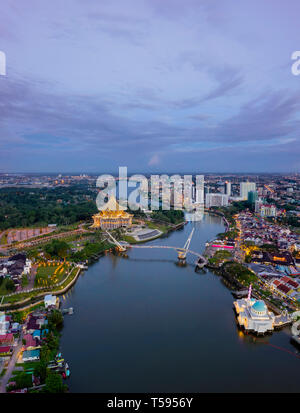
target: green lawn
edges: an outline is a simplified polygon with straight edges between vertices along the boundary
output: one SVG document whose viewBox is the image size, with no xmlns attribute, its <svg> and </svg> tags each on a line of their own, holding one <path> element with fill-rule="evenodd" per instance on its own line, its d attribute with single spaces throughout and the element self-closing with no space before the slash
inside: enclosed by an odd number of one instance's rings
<svg viewBox="0 0 300 413">
<path fill-rule="evenodd" d="M 164 233 L 166 232 L 171 228 L 170 225 L 167 224 L 163 225 L 165 224 L 160 224 L 153 222 L 146 222 L 146 223 L 148 227 L 148 228 L 153 229 L 157 229 L 163 232 Z"/>
<path fill-rule="evenodd" d="M 232 259 L 232 255 L 231 252 L 222 250 L 220 250 L 215 253 L 213 257 L 208 260 L 210 264 L 218 265 L 222 262 L 226 260 L 230 260 Z"/>
<path fill-rule="evenodd" d="M 21 293 L 15 294 L 9 297 L 5 297 L 3 301 L 3 304 L 9 303 L 13 304 L 17 302 L 21 301 L 27 298 L 32 298 L 40 294 L 44 291 L 49 291 L 49 292 L 53 291 L 57 291 L 61 290 L 67 286 L 74 278 L 77 273 L 78 269 L 76 266 L 71 272 L 70 274 L 60 286 L 55 287 L 55 285 L 52 286 L 53 288 L 50 286 L 44 288 L 42 291 L 38 290 L 37 291 Z"/>
<path fill-rule="evenodd" d="M 0 240 L 0 245 L 4 245 L 7 244 L 7 235 L 5 234 L 4 233 Z"/>
<path fill-rule="evenodd" d="M 51 286 L 56 284 L 62 281 L 66 274 L 69 268 L 66 264 L 63 265 L 47 266 L 40 266 L 38 267 L 36 276 L 35 281 L 35 287 L 47 286 Z"/>
</svg>

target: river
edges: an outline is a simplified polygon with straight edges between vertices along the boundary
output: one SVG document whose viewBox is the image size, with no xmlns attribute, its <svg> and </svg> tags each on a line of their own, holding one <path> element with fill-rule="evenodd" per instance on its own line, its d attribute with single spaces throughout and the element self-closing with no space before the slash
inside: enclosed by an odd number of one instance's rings
<svg viewBox="0 0 300 413">
<path fill-rule="evenodd" d="M 220 277 L 209 271 L 196 273 L 193 265 L 195 260 L 192 256 L 188 257 L 186 267 L 176 266 L 176 252 L 171 250 L 131 249 L 126 258 L 110 254 L 103 257 L 80 276 L 76 284 L 62 300 L 62 308 L 74 307 L 74 314 L 65 316 L 65 323 L 61 339 L 61 350 L 71 369 L 71 376 L 68 383 L 71 392 L 300 392 L 300 355 L 290 343 L 290 332 L 288 328 L 262 338 L 243 335 L 236 327 L 235 315 L 232 307 L 233 297 Z M 205 215 L 201 222 L 187 224 L 183 228 L 149 243 L 160 245 L 183 246 L 193 226 L 195 230 L 190 248 L 194 251 L 203 252 L 206 241 L 214 238 L 217 233 L 223 232 L 224 228 L 220 217 Z"/>
</svg>

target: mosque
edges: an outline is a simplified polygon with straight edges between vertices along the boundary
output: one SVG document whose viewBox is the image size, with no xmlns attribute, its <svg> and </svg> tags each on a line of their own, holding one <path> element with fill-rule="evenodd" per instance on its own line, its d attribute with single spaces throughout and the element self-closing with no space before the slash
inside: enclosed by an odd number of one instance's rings
<svg viewBox="0 0 300 413">
<path fill-rule="evenodd" d="M 272 312 L 268 311 L 268 308 L 263 300 L 256 300 L 253 298 L 251 298 L 251 287 L 250 285 L 248 297 L 243 299 L 236 300 L 234 303 L 234 307 L 238 315 L 237 319 L 240 327 L 244 328 L 246 332 L 252 332 L 258 335 L 262 335 L 273 331 L 275 322 L 275 316 Z"/>
</svg>

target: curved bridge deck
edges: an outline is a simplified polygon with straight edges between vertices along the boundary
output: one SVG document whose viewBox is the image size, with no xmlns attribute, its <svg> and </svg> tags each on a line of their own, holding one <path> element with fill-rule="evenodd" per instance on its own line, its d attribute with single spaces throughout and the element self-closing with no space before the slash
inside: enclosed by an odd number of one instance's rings
<svg viewBox="0 0 300 413">
<path fill-rule="evenodd" d="M 143 249 L 141 248 L 154 249 L 172 249 L 178 252 L 190 253 L 191 254 L 195 256 L 199 259 L 201 259 L 202 263 L 198 266 L 204 266 L 207 264 L 207 260 L 200 254 L 191 250 L 179 247 L 169 246 L 149 245 L 130 245 L 130 248 L 136 248 Z M 198 265 L 198 261 L 196 264 Z"/>
</svg>

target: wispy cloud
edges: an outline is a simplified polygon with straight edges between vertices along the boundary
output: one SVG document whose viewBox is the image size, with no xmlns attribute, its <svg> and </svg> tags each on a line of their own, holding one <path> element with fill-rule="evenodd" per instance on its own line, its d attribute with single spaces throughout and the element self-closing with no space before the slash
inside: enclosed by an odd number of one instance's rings
<svg viewBox="0 0 300 413">
<path fill-rule="evenodd" d="M 122 0 L 89 3 L 78 0 L 67 0 L 63 4 L 57 0 L 42 4 L 36 0 L 28 0 L 26 8 L 17 7 L 15 1 L 9 1 L 2 5 L 0 20 L 0 49 L 6 51 L 8 63 L 8 76 L 0 78 L 0 141 L 2 165 L 11 170 L 22 169 L 75 170 L 116 168 L 119 164 L 126 164 L 136 170 L 141 167 L 174 169 L 175 164 L 184 169 L 197 169 L 200 164 L 204 169 L 229 168 L 234 166 L 238 170 L 278 168 L 285 170 L 297 164 L 295 157 L 299 152 L 299 103 L 300 83 L 298 78 L 292 76 L 289 69 L 290 49 L 295 37 L 295 28 L 286 22 L 284 35 L 278 36 L 278 24 L 280 17 L 287 22 L 289 16 L 294 21 L 298 2 L 291 2 L 288 9 L 276 3 L 272 10 L 267 2 L 255 0 L 241 6 L 232 0 L 227 1 L 225 6 L 214 0 L 208 3 L 187 0 L 184 8 L 180 0 Z M 267 32 L 262 16 L 268 12 L 269 23 Z M 248 19 L 240 19 L 244 12 Z M 277 46 L 274 52 L 274 38 Z"/>
</svg>

